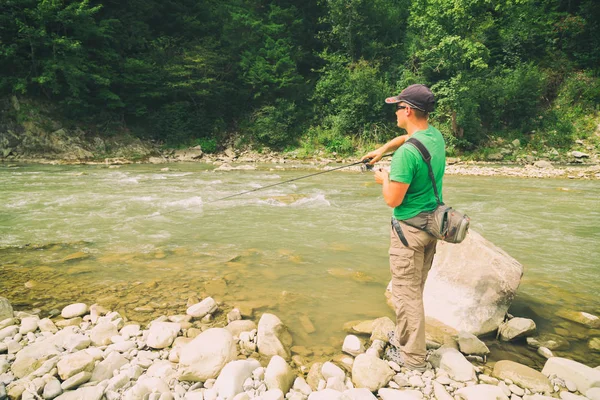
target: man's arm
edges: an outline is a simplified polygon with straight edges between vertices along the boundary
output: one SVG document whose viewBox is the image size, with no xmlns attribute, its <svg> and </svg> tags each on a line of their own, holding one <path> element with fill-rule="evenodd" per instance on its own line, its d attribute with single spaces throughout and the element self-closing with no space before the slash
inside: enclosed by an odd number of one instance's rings
<svg viewBox="0 0 600 400">
<path fill-rule="evenodd" d="M 371 159 L 369 163 L 371 166 L 381 159 L 384 154 L 395 151 L 408 139 L 408 135 L 401 135 L 391 140 L 379 148 L 366 154 L 366 155 L 361 158 L 361 162 L 366 159 Z"/>
<path fill-rule="evenodd" d="M 394 208 L 400 205 L 404 198 L 409 187 L 409 184 L 395 181 L 390 181 L 389 174 L 386 170 L 380 169 L 375 172 L 375 179 L 377 183 L 382 184 L 382 193 L 385 201 L 388 206 Z"/>
</svg>

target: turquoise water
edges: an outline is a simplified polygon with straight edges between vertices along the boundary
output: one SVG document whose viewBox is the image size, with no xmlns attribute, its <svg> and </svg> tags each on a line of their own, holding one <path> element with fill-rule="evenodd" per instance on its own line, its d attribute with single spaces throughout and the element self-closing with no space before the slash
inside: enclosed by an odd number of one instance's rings
<svg viewBox="0 0 600 400">
<path fill-rule="evenodd" d="M 212 200 L 316 171 L 286 166 L 286 171 L 265 164 L 255 171 L 213 171 L 213 167 L 202 164 L 170 164 L 164 172 L 165 165 L 129 165 L 112 169 L 101 166 L 0 166 L 0 293 L 10 299 L 17 309 L 38 308 L 45 312 L 75 301 L 100 302 L 136 321 L 147 321 L 161 314 L 185 313 L 187 299 L 211 295 L 228 307 L 238 306 L 253 310 L 255 317 L 266 311 L 274 312 L 291 328 L 295 343 L 316 349 L 314 355 L 327 354 L 340 347 L 344 336 L 341 328 L 345 321 L 393 315 L 382 296 L 389 278 L 387 258 L 389 211 L 370 173 L 334 172 L 218 202 Z M 444 197 L 448 203 L 472 216 L 472 227 L 525 265 L 525 274 L 511 313 L 535 319 L 540 332 L 571 331 L 571 346 L 564 354 L 593 365 L 600 364 L 600 356 L 587 351 L 587 337 L 600 334 L 554 316 L 562 308 L 599 314 L 600 271 L 600 184 L 596 181 L 447 176 Z M 525 347 L 490 342 L 494 354 L 529 358 L 535 365 L 543 360 Z M 307 317 L 315 332 L 306 326 Z"/>
</svg>

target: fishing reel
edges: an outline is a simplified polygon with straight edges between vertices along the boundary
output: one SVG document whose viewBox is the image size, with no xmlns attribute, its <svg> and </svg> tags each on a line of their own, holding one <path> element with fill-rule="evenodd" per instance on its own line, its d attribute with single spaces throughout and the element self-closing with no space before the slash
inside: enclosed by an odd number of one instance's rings
<svg viewBox="0 0 600 400">
<path fill-rule="evenodd" d="M 369 164 L 372 159 L 373 158 L 368 158 L 362 161 L 365 166 L 367 172 L 368 171 L 372 171 L 374 167 L 374 165 Z"/>
</svg>

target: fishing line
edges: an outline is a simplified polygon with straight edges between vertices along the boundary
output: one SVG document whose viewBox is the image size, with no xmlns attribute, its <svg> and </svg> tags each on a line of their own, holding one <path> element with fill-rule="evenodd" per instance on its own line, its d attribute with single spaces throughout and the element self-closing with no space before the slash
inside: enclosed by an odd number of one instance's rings
<svg viewBox="0 0 600 400">
<path fill-rule="evenodd" d="M 371 159 L 367 159 L 350 164 L 310 174 L 280 182 L 241 192 L 216 199 L 214 199 L 202 204 L 209 204 L 228 199 L 250 193 L 296 181 L 338 170 L 361 164 L 365 164 L 367 167 L 367 169 L 371 169 L 369 163 Z M 182 208 L 163 213 L 153 214 L 149 216 L 144 217 L 141 219 L 148 219 L 156 217 L 170 214 L 184 210 L 191 207 Z M 392 154 L 387 154 L 381 158 L 393 156 Z"/>
</svg>

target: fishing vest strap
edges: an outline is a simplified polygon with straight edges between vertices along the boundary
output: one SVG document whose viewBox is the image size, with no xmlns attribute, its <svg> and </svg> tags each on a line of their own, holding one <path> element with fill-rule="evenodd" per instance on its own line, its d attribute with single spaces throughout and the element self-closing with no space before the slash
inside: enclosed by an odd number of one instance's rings
<svg viewBox="0 0 600 400">
<path fill-rule="evenodd" d="M 408 243 L 406 238 L 403 233 L 402 229 L 398 221 L 398 220 L 393 217 L 392 216 L 391 222 L 393 227 L 402 243 L 405 247 L 408 247 Z"/>
</svg>

